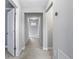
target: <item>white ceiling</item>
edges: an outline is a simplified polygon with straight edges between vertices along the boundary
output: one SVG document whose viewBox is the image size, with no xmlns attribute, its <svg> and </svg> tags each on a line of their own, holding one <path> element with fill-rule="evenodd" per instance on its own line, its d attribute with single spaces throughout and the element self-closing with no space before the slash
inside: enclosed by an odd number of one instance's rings
<svg viewBox="0 0 79 59">
<path fill-rule="evenodd" d="M 22 8 L 33 9 L 45 9 L 46 5 L 48 1 L 49 0 L 19 0 Z"/>
</svg>

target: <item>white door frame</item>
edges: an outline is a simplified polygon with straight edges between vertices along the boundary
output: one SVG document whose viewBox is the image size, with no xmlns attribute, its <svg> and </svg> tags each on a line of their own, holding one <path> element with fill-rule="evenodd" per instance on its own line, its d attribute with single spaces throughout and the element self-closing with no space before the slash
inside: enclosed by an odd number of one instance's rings
<svg viewBox="0 0 79 59">
<path fill-rule="evenodd" d="M 43 50 L 48 50 L 49 46 L 48 48 L 48 23 L 47 14 L 53 7 L 53 2 L 51 0 L 51 2 L 44 13 L 43 18 L 44 16 L 43 20 L 44 18 L 44 22 L 42 23 L 46 23 L 42 25 L 46 27 L 44 28 L 43 29 L 43 33 L 44 31 L 43 36 Z M 52 9 L 52 11 L 51 14 L 53 11 Z M 52 16 L 53 18 L 53 13 Z M 53 45 L 53 43 L 51 44 Z M 53 31 L 53 30 L 52 29 L 52 31 Z M 53 33 L 52 32 L 52 34 L 53 34 Z M 52 35 L 52 37 L 53 37 L 53 36 Z M 54 46 L 52 46 L 52 47 L 53 47 Z"/>
</svg>

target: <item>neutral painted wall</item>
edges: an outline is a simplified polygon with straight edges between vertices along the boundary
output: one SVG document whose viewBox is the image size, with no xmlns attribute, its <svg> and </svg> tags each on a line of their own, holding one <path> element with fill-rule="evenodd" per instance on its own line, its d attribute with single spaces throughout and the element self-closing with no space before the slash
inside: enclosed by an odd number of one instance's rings
<svg viewBox="0 0 79 59">
<path fill-rule="evenodd" d="M 47 41 L 47 31 L 46 20 L 46 14 L 47 13 L 43 12 L 43 50 L 47 50 L 48 46 Z"/>
<path fill-rule="evenodd" d="M 53 44 L 54 48 L 53 46 L 54 50 L 54 53 L 57 53 L 58 52 L 58 48 L 59 49 L 62 51 L 68 56 L 72 59 L 73 59 L 73 6 L 72 8 L 73 4 L 72 2 L 74 1 L 70 0 L 53 0 L 53 2 L 54 6 L 53 4 L 54 11 L 53 16 L 54 14 L 54 24 L 53 37 Z M 55 12 L 58 12 L 58 16 L 55 16 Z M 56 58 L 54 59 L 57 59 L 57 54 L 54 54 L 54 55 Z"/>
<path fill-rule="evenodd" d="M 22 8 L 23 12 L 35 13 L 33 12 L 37 13 L 35 12 L 40 13 L 41 12 L 42 14 L 43 10 L 39 9 L 40 8 L 34 9 L 30 8 L 32 9 L 24 8 Z"/>
<path fill-rule="evenodd" d="M 36 10 L 36 11 L 39 10 L 44 10 L 45 7 L 48 1 L 49 0 L 34 0 L 36 1 L 32 0 L 31 1 L 29 0 L 20 0 L 20 5 L 21 3 L 22 8 L 26 8 L 28 10 L 33 10 L 31 11 Z"/>
<path fill-rule="evenodd" d="M 38 9 L 40 8 L 36 9 L 31 9 L 33 8 L 30 9 L 26 8 L 22 8 L 22 12 L 27 13 L 43 13 L 44 10 Z"/>
<path fill-rule="evenodd" d="M 43 19 L 43 49 L 48 49 L 53 47 L 53 6 L 46 12 L 45 12 L 51 3 L 50 2 L 49 0 L 46 8 L 44 12 Z"/>
<path fill-rule="evenodd" d="M 53 15 L 52 15 L 54 20 L 53 23 L 55 23 L 51 26 L 53 26 L 53 51 L 54 55 L 53 53 L 54 59 L 58 59 L 58 50 L 64 51 L 62 52 L 70 58 L 73 59 L 73 6 L 72 8 L 73 5 L 72 0 L 50 0 L 49 1 L 47 5 L 47 7 L 50 5 L 51 1 L 53 1 L 53 8 L 52 12 L 53 10 Z M 45 11 L 44 14 L 45 14 L 44 16 L 44 20 L 45 22 L 46 15 Z M 55 16 L 55 12 L 58 12 L 58 16 Z M 44 44 L 46 42 L 44 39 Z M 45 27 L 45 24 L 43 21 L 44 25 Z M 46 36 L 45 34 L 44 37 Z M 62 58 L 61 56 L 60 59 Z M 45 44 L 44 45 L 45 47 Z"/>
<path fill-rule="evenodd" d="M 28 36 L 28 32 L 27 23 L 27 19 L 30 17 L 40 17 L 40 27 L 41 25 L 40 30 L 40 36 L 41 46 L 43 46 L 43 36 L 42 38 L 43 34 L 43 31 L 42 33 L 43 29 L 42 25 L 43 23 L 43 13 L 25 13 L 25 39 L 27 42 Z"/>
<path fill-rule="evenodd" d="M 46 14 L 47 26 L 47 38 L 48 44 L 48 48 L 52 48 L 53 44 L 53 13 L 52 6 L 48 12 L 46 12 Z"/>
</svg>

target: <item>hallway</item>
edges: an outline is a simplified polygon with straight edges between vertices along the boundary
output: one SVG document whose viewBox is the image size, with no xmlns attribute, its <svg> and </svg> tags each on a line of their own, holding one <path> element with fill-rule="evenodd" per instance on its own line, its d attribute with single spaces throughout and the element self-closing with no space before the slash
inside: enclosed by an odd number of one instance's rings
<svg viewBox="0 0 79 59">
<path fill-rule="evenodd" d="M 39 41 L 39 39 L 34 39 L 36 38 L 32 39 L 29 39 L 27 44 L 26 45 L 25 49 L 21 52 L 20 56 L 16 57 L 12 57 L 8 54 L 7 54 L 8 52 L 6 54 L 7 56 L 8 55 L 10 56 L 5 59 L 51 59 L 51 54 L 50 56 L 49 51 L 44 51 L 41 47 Z"/>
<path fill-rule="evenodd" d="M 6 12 L 5 17 L 5 48 L 6 52 L 5 53 L 5 58 L 8 59 L 73 59 L 73 30 L 72 31 L 73 27 L 73 23 L 72 19 L 73 21 L 72 5 L 72 1 L 65 0 L 61 1 L 63 0 L 58 1 L 60 0 L 6 0 L 6 1 L 5 5 L 6 3 L 5 12 Z"/>
<path fill-rule="evenodd" d="M 51 59 L 48 52 L 42 50 L 39 43 L 38 39 L 30 39 L 28 42 L 28 44 L 26 44 L 26 48 L 25 49 L 22 57 L 20 58 L 23 59 Z"/>
</svg>

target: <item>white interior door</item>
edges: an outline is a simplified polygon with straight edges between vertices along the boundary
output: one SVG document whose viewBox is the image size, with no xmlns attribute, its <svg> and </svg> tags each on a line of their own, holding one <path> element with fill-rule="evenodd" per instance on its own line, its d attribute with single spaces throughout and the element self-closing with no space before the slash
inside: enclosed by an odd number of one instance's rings
<svg viewBox="0 0 79 59">
<path fill-rule="evenodd" d="M 7 41 L 8 39 L 7 44 L 7 48 L 9 53 L 14 56 L 14 9 L 13 9 L 9 11 L 7 15 L 8 20 L 7 18 L 8 23 L 7 24 L 8 30 L 8 34 L 7 37 L 8 35 Z"/>
</svg>

